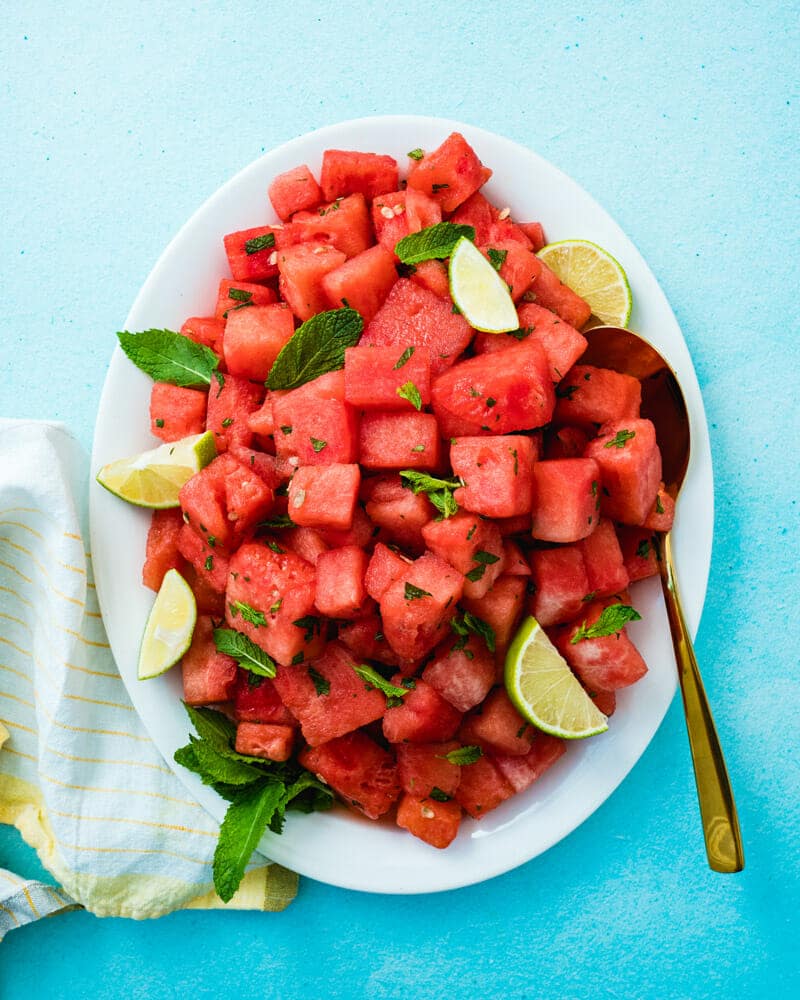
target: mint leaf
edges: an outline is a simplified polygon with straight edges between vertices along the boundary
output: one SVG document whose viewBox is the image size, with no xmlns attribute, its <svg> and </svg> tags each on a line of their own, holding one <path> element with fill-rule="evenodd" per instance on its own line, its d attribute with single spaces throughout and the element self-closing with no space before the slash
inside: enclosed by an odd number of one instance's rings
<svg viewBox="0 0 800 1000">
<path fill-rule="evenodd" d="M 273 678 L 276 673 L 276 666 L 271 657 L 244 634 L 235 630 L 226 628 L 216 628 L 213 633 L 214 642 L 218 651 L 232 657 L 237 660 L 239 666 L 259 676 Z"/>
<path fill-rule="evenodd" d="M 412 159 L 417 161 L 422 159 L 425 155 L 424 151 L 420 148 L 415 148 L 407 153 L 407 156 Z"/>
<path fill-rule="evenodd" d="M 484 639 L 489 652 L 494 653 L 496 648 L 496 637 L 493 628 L 477 616 L 469 612 L 465 612 L 460 619 L 456 617 L 450 620 L 451 629 L 458 635 L 465 639 L 471 633 Z M 462 648 L 467 644 L 457 645 L 453 648 Z"/>
<path fill-rule="evenodd" d="M 435 801 L 442 802 L 446 802 L 451 800 L 452 796 L 448 795 L 435 785 L 431 790 L 429 797 Z"/>
<path fill-rule="evenodd" d="M 440 755 L 441 759 L 445 759 L 453 764 L 465 766 L 474 763 L 483 755 L 481 748 L 475 745 L 469 745 L 458 748 L 444 755 Z"/>
<path fill-rule="evenodd" d="M 397 370 L 404 366 L 410 359 L 414 353 L 416 347 L 410 346 L 405 349 L 397 361 L 393 366 L 393 370 Z"/>
<path fill-rule="evenodd" d="M 229 604 L 233 618 L 239 613 L 244 621 L 256 627 L 264 626 L 267 624 L 265 615 L 260 611 L 245 602 L 238 601 L 234 601 Z"/>
<path fill-rule="evenodd" d="M 330 682 L 313 667 L 308 667 L 307 672 L 314 685 L 317 696 L 324 696 L 330 694 Z"/>
<path fill-rule="evenodd" d="M 617 447 L 615 448 L 623 448 L 627 441 L 635 437 L 635 431 L 626 430 L 619 430 L 613 438 L 604 445 L 605 448 Z"/>
<path fill-rule="evenodd" d="M 473 557 L 476 562 L 487 565 L 490 565 L 498 562 L 500 557 L 484 550 L 478 550 Z"/>
<path fill-rule="evenodd" d="M 660 493 L 657 493 L 655 503 L 655 510 L 657 514 L 664 514 L 664 508 L 661 499 Z"/>
<path fill-rule="evenodd" d="M 168 383 L 182 387 L 201 387 L 208 386 L 220 360 L 213 351 L 178 333 L 165 329 L 149 329 L 135 333 L 123 331 L 117 333 L 121 349 L 133 363 L 155 381 Z"/>
<path fill-rule="evenodd" d="M 246 241 L 244 247 L 247 254 L 251 255 L 266 249 L 274 247 L 275 243 L 275 237 L 274 233 L 270 232 L 253 238 Z"/>
<path fill-rule="evenodd" d="M 398 396 L 405 399 L 411 403 L 417 411 L 421 410 L 422 406 L 422 402 L 420 393 L 417 387 L 412 381 L 408 381 L 401 386 L 397 388 L 396 392 Z"/>
<path fill-rule="evenodd" d="M 432 596 L 432 594 L 406 581 L 404 588 L 404 596 L 406 600 L 413 600 Z"/>
<path fill-rule="evenodd" d="M 321 621 L 319 617 L 308 615 L 296 620 L 292 624 L 299 628 L 305 628 L 304 641 L 309 642 L 315 635 L 319 635 L 321 631 Z"/>
<path fill-rule="evenodd" d="M 189 718 L 199 737 L 220 753 L 227 756 L 234 752 L 232 746 L 236 733 L 236 727 L 234 723 L 221 713 L 209 708 L 191 706 L 184 703 Z"/>
<path fill-rule="evenodd" d="M 474 242 L 475 230 L 473 226 L 441 222 L 404 237 L 395 245 L 395 253 L 403 264 L 414 264 L 431 259 L 443 259 L 450 256 L 458 240 L 464 237 Z"/>
<path fill-rule="evenodd" d="M 354 309 L 344 308 L 316 314 L 300 326 L 279 353 L 269 374 L 266 384 L 269 389 L 293 389 L 324 374 L 344 367 L 344 353 L 346 348 L 357 345 L 363 329 L 363 319 Z"/>
<path fill-rule="evenodd" d="M 285 792 L 283 782 L 267 781 L 252 788 L 246 788 L 231 802 L 222 823 L 213 861 L 213 876 L 216 892 L 224 902 L 229 902 L 238 888 L 249 860 L 280 806 Z"/>
<path fill-rule="evenodd" d="M 412 490 L 414 494 L 425 493 L 429 500 L 440 513 L 440 519 L 449 517 L 455 514 L 459 509 L 454 497 L 453 490 L 464 485 L 462 478 L 444 479 L 432 476 L 426 473 L 411 469 L 401 471 L 400 475 L 403 486 Z"/>
<path fill-rule="evenodd" d="M 508 250 L 500 250 L 490 247 L 487 252 L 490 263 L 495 270 L 499 272 L 506 259 L 508 254 Z"/>
<path fill-rule="evenodd" d="M 365 683 L 369 687 L 380 691 L 387 697 L 387 707 L 394 707 L 402 703 L 404 696 L 408 694 L 409 688 L 397 686 L 388 681 L 374 668 L 365 664 L 352 666 L 355 672 Z"/>
<path fill-rule="evenodd" d="M 224 755 L 220 753 L 210 744 L 203 740 L 190 738 L 198 773 L 205 784 L 214 785 L 219 783 L 242 786 L 254 783 L 263 777 L 262 772 L 252 765 Z"/>
<path fill-rule="evenodd" d="M 475 553 L 473 558 L 478 565 L 465 574 L 466 578 L 472 582 L 476 582 L 484 576 L 487 565 L 491 565 L 499 560 L 499 557 L 490 553 L 481 550 Z"/>
<path fill-rule="evenodd" d="M 588 628 L 585 620 L 570 641 L 572 645 L 584 639 L 590 639 L 604 637 L 619 633 L 628 622 L 642 619 L 640 614 L 633 607 L 618 603 L 605 608 L 597 621 Z"/>
<path fill-rule="evenodd" d="M 270 528 L 274 529 L 279 528 L 285 528 L 294 527 L 295 524 L 288 515 L 276 515 L 276 516 L 259 523 L 258 527 Z"/>
<path fill-rule="evenodd" d="M 247 291 L 233 287 L 230 287 L 227 294 L 229 298 L 240 302 L 249 304 L 251 302 L 253 294 L 251 291 Z"/>
<path fill-rule="evenodd" d="M 516 330 L 508 332 L 508 335 L 513 337 L 519 341 L 527 338 L 533 331 L 533 327 L 527 327 L 523 328 L 519 328 Z"/>
<path fill-rule="evenodd" d="M 327 442 L 323 440 L 317 439 L 312 436 L 311 435 L 310 439 L 314 452 L 317 453 L 321 452 L 327 445 Z"/>
</svg>

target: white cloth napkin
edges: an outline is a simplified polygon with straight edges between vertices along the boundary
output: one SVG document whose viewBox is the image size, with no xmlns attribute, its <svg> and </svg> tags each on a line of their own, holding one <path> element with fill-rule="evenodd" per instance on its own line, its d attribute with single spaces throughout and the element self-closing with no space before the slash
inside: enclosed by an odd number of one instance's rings
<svg viewBox="0 0 800 1000">
<path fill-rule="evenodd" d="M 183 906 L 224 906 L 211 888 L 211 863 L 219 826 L 188 794 L 155 749 L 131 704 L 112 657 L 99 612 L 86 545 L 87 456 L 62 425 L 0 419 L 0 822 L 14 824 L 63 888 L 59 891 L 0 869 L 0 939 L 8 929 L 69 906 L 81 905 L 98 915 L 153 917 Z M 282 910 L 296 894 L 297 875 L 264 861 L 249 872 L 229 907 Z"/>
</svg>

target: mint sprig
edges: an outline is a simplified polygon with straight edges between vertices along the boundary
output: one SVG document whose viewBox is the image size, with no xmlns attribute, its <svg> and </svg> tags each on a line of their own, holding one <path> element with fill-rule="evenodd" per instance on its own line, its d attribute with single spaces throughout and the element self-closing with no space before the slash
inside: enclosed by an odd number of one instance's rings
<svg viewBox="0 0 800 1000">
<path fill-rule="evenodd" d="M 440 222 L 404 237 L 395 245 L 395 253 L 403 264 L 415 264 L 432 259 L 445 259 L 451 255 L 457 242 L 464 237 L 474 242 L 476 230 L 472 226 L 447 222 Z"/>
<path fill-rule="evenodd" d="M 641 615 L 631 606 L 618 603 L 605 608 L 596 622 L 590 626 L 584 621 L 569 642 L 574 644 L 585 639 L 601 638 L 618 633 L 629 622 L 641 619 Z"/>
<path fill-rule="evenodd" d="M 344 350 L 357 344 L 363 329 L 363 319 L 357 311 L 348 307 L 316 314 L 300 326 L 279 353 L 267 379 L 266 385 L 271 390 L 296 388 L 324 374 L 344 368 Z"/>
<path fill-rule="evenodd" d="M 116 333 L 122 350 L 133 363 L 155 381 L 169 383 L 180 387 L 197 388 L 208 386 L 219 363 L 219 357 L 208 348 L 174 331 L 154 328 L 134 333 L 122 331 Z"/>
<path fill-rule="evenodd" d="M 425 493 L 430 501 L 439 512 L 440 520 L 454 515 L 459 509 L 453 493 L 455 489 L 464 485 L 463 480 L 459 477 L 447 479 L 432 476 L 417 470 L 410 469 L 400 471 L 400 476 L 403 486 L 412 490 L 414 494 Z"/>
</svg>

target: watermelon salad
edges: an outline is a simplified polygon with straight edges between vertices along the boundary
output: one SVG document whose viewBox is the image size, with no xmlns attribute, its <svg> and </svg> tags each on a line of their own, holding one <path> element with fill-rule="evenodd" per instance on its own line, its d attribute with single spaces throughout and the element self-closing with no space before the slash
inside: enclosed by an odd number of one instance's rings
<svg viewBox="0 0 800 1000">
<path fill-rule="evenodd" d="M 493 204 L 480 190 L 492 174 L 460 133 L 451 134 L 434 151 L 412 150 L 403 168 L 390 155 L 327 149 L 317 178 L 305 164 L 273 179 L 267 194 L 278 220 L 223 237 L 231 275 L 221 276 L 213 315 L 188 317 L 179 334 L 212 361 L 204 381 L 155 378 L 149 407 L 152 433 L 164 443 L 212 431 L 218 455 L 180 488 L 179 507 L 154 511 L 143 568 L 143 584 L 157 591 L 171 568 L 190 583 L 199 611 L 190 648 L 182 658 L 183 692 L 200 736 L 178 758 L 235 803 L 250 795 L 255 781 L 289 773 L 310 795 L 297 797 L 301 806 L 329 805 L 331 791 L 348 808 L 372 820 L 393 821 L 436 849 L 452 843 L 464 815 L 477 819 L 529 786 L 565 752 L 566 742 L 532 727 L 515 709 L 503 685 L 504 655 L 524 614 L 534 615 L 593 699 L 609 717 L 615 709 L 615 691 L 637 681 L 647 670 L 624 628 L 593 630 L 609 606 L 628 604 L 633 583 L 658 572 L 654 533 L 670 528 L 674 503 L 662 484 L 654 426 L 641 417 L 637 379 L 580 363 L 591 308 L 536 256 L 545 243 L 542 225 L 514 219 L 508 207 Z M 467 235 L 505 281 L 517 309 L 518 329 L 498 334 L 475 331 L 451 300 L 445 241 Z M 261 777 L 248 780 L 218 774 L 198 744 L 211 742 L 217 755 Z"/>
</svg>

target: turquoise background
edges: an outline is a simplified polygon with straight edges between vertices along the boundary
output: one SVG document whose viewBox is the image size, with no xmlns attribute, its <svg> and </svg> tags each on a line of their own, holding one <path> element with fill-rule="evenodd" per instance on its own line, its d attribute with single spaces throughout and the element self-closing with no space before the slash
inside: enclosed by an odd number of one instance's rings
<svg viewBox="0 0 800 1000">
<path fill-rule="evenodd" d="M 800 989 L 797 954 L 799 781 L 796 533 L 798 484 L 798 70 L 800 9 L 796 3 L 639 2 L 403 3 L 378 14 L 373 3 L 96 3 L 65 15 L 63 2 L 4 5 L 0 35 L 0 259 L 4 281 L 0 325 L 0 415 L 62 418 L 88 447 L 113 337 L 162 248 L 190 214 L 226 179 L 266 149 L 318 126 L 362 115 L 408 112 L 452 117 L 502 133 L 534 149 L 578 180 L 614 216 L 642 251 L 671 301 L 692 352 L 707 408 L 716 476 L 716 530 L 709 593 L 696 645 L 739 801 L 748 866 L 741 876 L 716 876 L 706 866 L 680 705 L 676 700 L 647 752 L 618 792 L 577 831 L 539 859 L 483 885 L 435 896 L 398 898 L 355 894 L 304 880 L 297 901 L 282 915 L 184 912 L 143 924 L 71 913 L 12 932 L 1 947 L 0 994 L 35 997 L 170 997 L 573 998 L 788 997 Z M 0 863 L 32 877 L 43 871 L 15 831 L 1 829 Z"/>
</svg>

